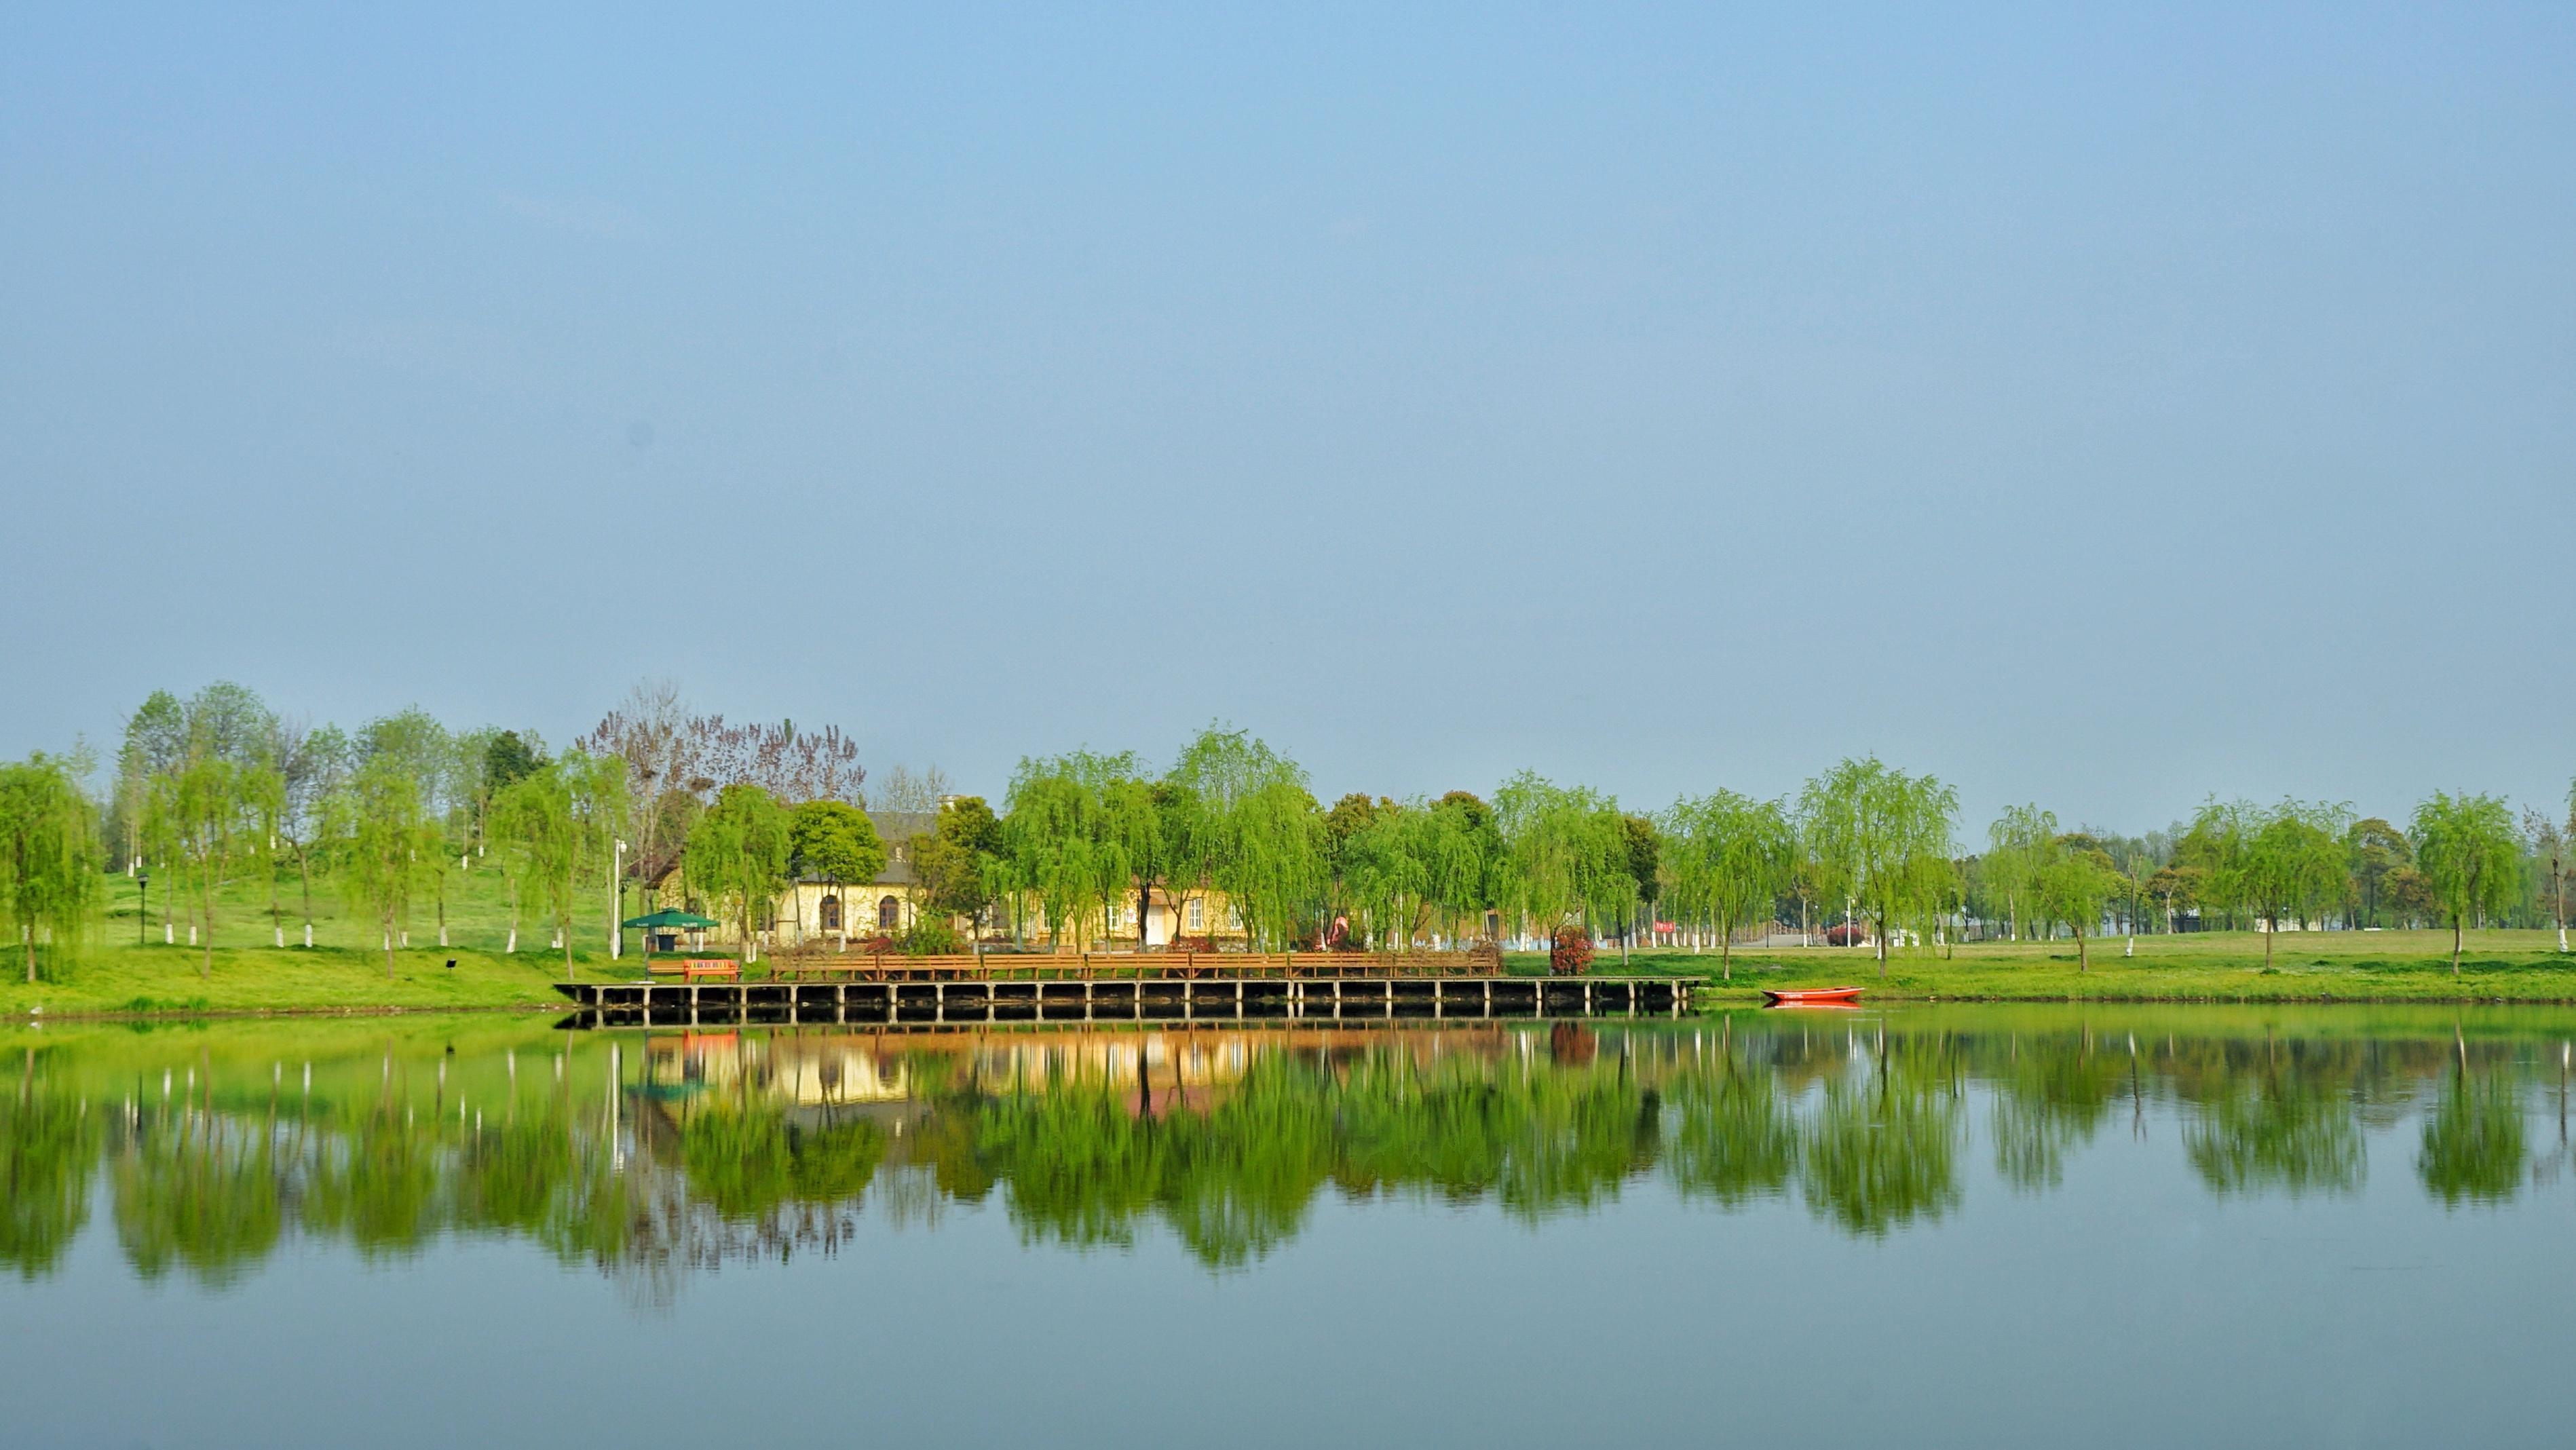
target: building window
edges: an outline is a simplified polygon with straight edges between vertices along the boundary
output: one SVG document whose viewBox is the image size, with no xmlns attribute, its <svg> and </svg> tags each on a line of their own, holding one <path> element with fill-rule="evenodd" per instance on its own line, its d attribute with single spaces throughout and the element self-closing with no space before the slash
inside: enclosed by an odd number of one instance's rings
<svg viewBox="0 0 2576 1450">
<path fill-rule="evenodd" d="M 878 929 L 891 931 L 900 924 L 900 902 L 898 898 L 890 894 L 881 898 L 877 908 Z"/>
<path fill-rule="evenodd" d="M 836 895 L 826 895 L 820 901 L 818 911 L 819 929 L 825 932 L 838 932 L 842 926 L 842 913 L 841 904 Z"/>
<path fill-rule="evenodd" d="M 1185 912 L 1186 920 L 1186 930 L 1194 935 L 1205 931 L 1205 902 L 1199 898 L 1193 898 L 1188 901 Z"/>
</svg>

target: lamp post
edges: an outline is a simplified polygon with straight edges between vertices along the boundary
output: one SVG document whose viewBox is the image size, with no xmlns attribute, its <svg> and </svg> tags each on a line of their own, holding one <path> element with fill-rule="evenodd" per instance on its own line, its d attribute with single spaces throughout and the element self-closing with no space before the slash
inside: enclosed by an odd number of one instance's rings
<svg viewBox="0 0 2576 1450">
<path fill-rule="evenodd" d="M 148 944 L 148 895 L 149 879 L 148 870 L 137 873 L 138 893 L 138 945 Z"/>
<path fill-rule="evenodd" d="M 612 863 L 611 887 L 610 952 L 612 961 L 622 958 L 622 859 L 628 843 L 615 839 Z"/>
</svg>

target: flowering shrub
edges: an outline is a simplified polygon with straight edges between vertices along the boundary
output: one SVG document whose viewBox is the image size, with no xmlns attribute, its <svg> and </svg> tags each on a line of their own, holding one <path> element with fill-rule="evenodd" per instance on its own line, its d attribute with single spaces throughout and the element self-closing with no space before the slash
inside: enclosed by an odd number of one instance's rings
<svg viewBox="0 0 2576 1450">
<path fill-rule="evenodd" d="M 1588 933 L 1576 926 L 1564 926 L 1557 929 L 1553 937 L 1550 957 L 1551 973 L 1562 976 L 1580 974 L 1588 969 L 1594 951 Z"/>
</svg>

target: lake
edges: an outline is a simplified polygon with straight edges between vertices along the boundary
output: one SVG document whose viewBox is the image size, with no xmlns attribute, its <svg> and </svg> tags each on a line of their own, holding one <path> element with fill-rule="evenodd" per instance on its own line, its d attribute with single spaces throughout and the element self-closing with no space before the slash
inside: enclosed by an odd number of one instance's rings
<svg viewBox="0 0 2576 1450">
<path fill-rule="evenodd" d="M 2557 1442 L 2576 1404 L 2566 1371 L 2576 1251 L 2566 1100 L 2576 1012 L 2548 1009 L 1942 1007 L 1836 1012 L 1749 1011 L 1640 1024 L 1597 1021 L 1361 1029 L 572 1031 L 502 1016 L 23 1028 L 0 1037 L 0 1331 L 12 1445 L 1071 1444 L 2175 1444 Z"/>
</svg>

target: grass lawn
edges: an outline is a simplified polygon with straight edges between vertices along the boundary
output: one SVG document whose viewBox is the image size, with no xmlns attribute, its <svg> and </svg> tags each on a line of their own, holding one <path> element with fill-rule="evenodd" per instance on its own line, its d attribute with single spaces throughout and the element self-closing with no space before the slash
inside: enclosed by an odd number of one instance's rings
<svg viewBox="0 0 2576 1450">
<path fill-rule="evenodd" d="M 131 878 L 110 877 L 106 916 L 76 961 L 33 987 L 22 983 L 14 955 L 0 959 L 0 1017 L 123 1013 L 555 1007 L 564 965 L 545 925 L 523 916 L 519 952 L 505 955 L 510 917 L 507 891 L 495 866 L 476 861 L 447 878 L 447 949 L 438 949 L 435 897 L 417 906 L 389 981 L 377 928 L 351 916 L 335 890 L 318 886 L 313 900 L 314 950 L 303 950 L 300 884 L 282 876 L 275 891 L 287 947 L 278 948 L 267 881 L 235 883 L 218 907 L 210 976 L 199 975 L 207 953 L 189 948 L 187 919 L 172 916 L 174 945 L 163 945 L 163 893 L 157 881 L 145 915 Z M 2265 968 L 2263 937 L 2250 932 L 2137 937 L 2135 956 L 2123 957 L 2120 937 L 2093 944 L 2090 970 L 2079 974 L 2073 942 L 1973 944 L 1948 957 L 1920 950 L 1894 955 L 1883 980 L 1867 949 L 1812 947 L 1735 953 L 1735 981 L 1719 984 L 1717 956 L 1671 949 L 1636 953 L 1627 971 L 1712 978 L 1701 1000 L 1718 1005 L 1757 1000 L 1760 986 L 1857 984 L 1895 1000 L 2316 1002 L 2321 1000 L 2576 1002 L 2576 956 L 2559 955 L 2550 931 L 2470 932 L 2461 977 L 2450 974 L 2448 932 L 2286 932 L 2275 939 L 2272 965 Z M 606 954 L 607 899 L 604 888 L 586 902 L 573 933 L 575 969 L 582 980 L 632 980 L 642 974 L 631 935 L 626 959 L 612 965 Z M 1509 957 L 1515 972 L 1544 972 L 1543 953 Z M 1595 971 L 1621 971 L 1614 951 L 1596 958 Z"/>
<path fill-rule="evenodd" d="M 1814 947 L 1735 953 L 1733 983 L 1720 984 L 1716 955 L 1664 950 L 1635 953 L 1626 971 L 1711 978 L 1700 1000 L 1718 1002 L 1755 998 L 1762 987 L 1859 985 L 1892 999 L 2285 1002 L 2331 1000 L 2576 1002 L 2576 956 L 2556 952 L 2554 931 L 2472 931 L 2467 937 L 2460 976 L 2452 976 L 2448 931 L 2285 932 L 2274 939 L 2271 965 L 2266 967 L 2263 936 L 2250 932 L 2138 937 L 2134 956 L 2123 956 L 2124 938 L 2091 943 L 2089 970 L 2080 971 L 2073 942 L 1976 943 L 1957 948 L 1955 958 L 1926 950 L 1895 953 L 1883 979 L 1868 949 Z M 1536 953 L 1513 957 L 1514 970 L 1544 971 L 1546 957 Z M 1596 956 L 1595 971 L 1622 971 L 1614 951 Z"/>
<path fill-rule="evenodd" d="M 550 928 L 523 916 L 518 953 L 506 955 L 510 917 L 507 890 L 496 867 L 480 861 L 449 875 L 446 916 L 450 948 L 439 949 L 437 901 L 426 899 L 412 912 L 409 949 L 396 949 L 389 979 L 380 931 L 351 915 L 336 890 L 317 882 L 313 903 L 314 949 L 304 949 L 300 883 L 289 874 L 276 883 L 281 915 L 273 925 L 266 881 L 236 883 L 221 896 L 208 972 L 209 953 L 191 947 L 185 902 L 169 918 L 174 945 L 164 945 L 164 883 L 152 884 L 148 915 L 139 915 L 136 883 L 123 875 L 108 878 L 106 916 L 74 961 L 30 987 L 15 953 L 0 955 L 0 1016 L 23 1017 L 41 1005 L 44 1014 L 557 1007 L 565 1005 L 549 984 L 564 978 L 564 953 L 550 948 Z M 583 980 L 630 980 L 642 974 L 636 935 L 629 933 L 626 959 L 612 965 L 606 953 L 607 896 L 604 887 L 587 903 L 573 933 L 574 969 Z M 280 925 L 289 946 L 275 946 Z"/>
</svg>

